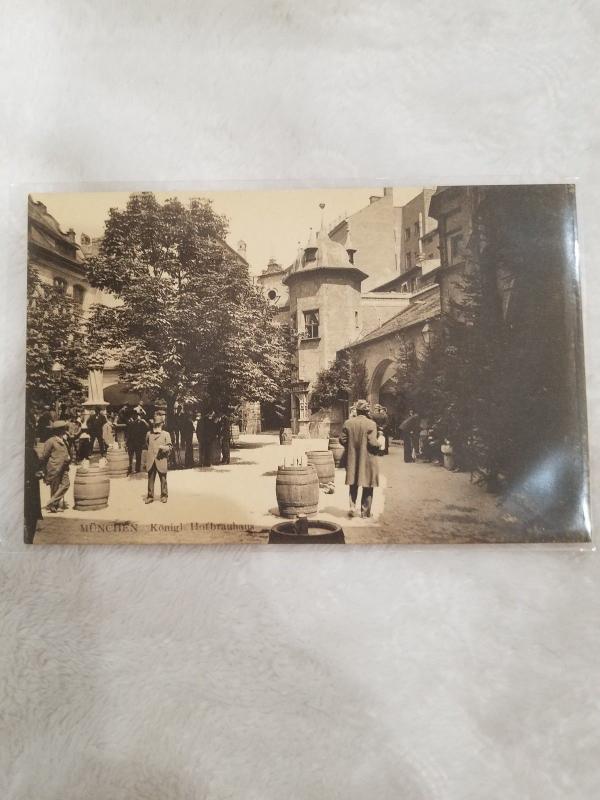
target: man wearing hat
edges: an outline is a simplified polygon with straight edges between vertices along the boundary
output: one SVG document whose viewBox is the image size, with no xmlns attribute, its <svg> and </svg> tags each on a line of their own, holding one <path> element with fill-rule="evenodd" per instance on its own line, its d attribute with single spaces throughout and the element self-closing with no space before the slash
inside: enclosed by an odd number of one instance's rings
<svg viewBox="0 0 600 800">
<path fill-rule="evenodd" d="M 138 473 L 141 468 L 141 464 L 142 452 L 145 446 L 149 427 L 145 420 L 140 417 L 139 413 L 134 408 L 127 423 L 125 434 L 125 439 L 129 457 L 129 474 Z M 135 471 L 133 468 L 134 462 L 135 457 Z"/>
<path fill-rule="evenodd" d="M 45 482 L 50 486 L 51 497 L 46 506 L 47 510 L 53 513 L 59 512 L 67 508 L 64 497 L 70 486 L 69 474 L 70 454 L 66 434 L 67 422 L 60 420 L 53 422 L 51 437 L 45 442 L 43 452 L 39 463 L 44 471 Z"/>
<path fill-rule="evenodd" d="M 378 486 L 378 465 L 377 456 L 378 452 L 377 429 L 376 423 L 368 417 L 370 409 L 367 400 L 358 400 L 356 404 L 356 416 L 348 419 L 344 424 L 339 440 L 345 450 L 346 476 L 345 484 L 349 486 L 350 503 L 349 516 L 353 517 L 356 512 L 356 505 L 359 486 L 362 487 L 361 504 L 361 517 L 370 517 L 374 486 Z"/>
<path fill-rule="evenodd" d="M 153 503 L 154 495 L 154 486 L 157 472 L 160 478 L 161 494 L 161 502 L 166 503 L 168 496 L 167 480 L 168 458 L 172 449 L 172 443 L 170 434 L 163 430 L 163 415 L 155 415 L 151 431 L 146 435 L 147 451 L 148 491 L 145 503 Z"/>
</svg>

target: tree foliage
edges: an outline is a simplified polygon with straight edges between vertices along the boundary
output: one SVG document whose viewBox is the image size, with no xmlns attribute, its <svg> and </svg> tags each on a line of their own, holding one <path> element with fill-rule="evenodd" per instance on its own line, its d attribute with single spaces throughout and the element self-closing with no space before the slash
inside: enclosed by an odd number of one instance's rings
<svg viewBox="0 0 600 800">
<path fill-rule="evenodd" d="M 90 338 L 104 358 L 117 356 L 123 381 L 148 399 L 165 398 L 170 409 L 176 401 L 199 402 L 217 411 L 230 411 L 244 400 L 257 401 L 273 400 L 279 390 L 279 377 L 286 364 L 284 338 L 275 321 L 274 312 L 250 279 L 247 265 L 225 245 L 226 219 L 216 214 L 208 200 L 194 200 L 187 209 L 176 197 L 160 204 L 152 193 L 131 194 L 125 209 L 110 209 L 99 254 L 87 266 L 90 283 L 113 294 L 118 303 L 113 307 L 95 306 L 89 325 Z"/>
<path fill-rule="evenodd" d="M 564 235 L 557 221 L 564 212 L 564 205 L 553 187 L 493 187 L 474 213 L 473 235 L 466 249 L 464 274 L 458 283 L 448 312 L 436 324 L 432 345 L 417 356 L 410 344 L 401 339 L 398 346 L 396 392 L 398 411 L 405 412 L 410 404 L 449 439 L 461 468 L 480 471 L 490 486 L 496 487 L 499 475 L 513 486 L 528 478 L 534 465 L 556 457 L 557 447 L 562 448 L 569 417 L 576 418 L 576 398 L 563 379 L 568 369 L 565 320 L 566 262 Z M 510 276 L 510 291 L 502 297 L 502 280 Z"/>
<path fill-rule="evenodd" d="M 313 411 L 330 407 L 338 400 L 354 401 L 366 397 L 368 389 L 367 382 L 367 371 L 365 363 L 352 350 L 340 350 L 331 365 L 318 373 L 310 397 L 310 406 Z"/>
<path fill-rule="evenodd" d="M 59 402 L 69 407 L 81 405 L 85 398 L 85 388 L 83 380 L 87 375 L 87 350 L 82 325 L 82 312 L 80 307 L 72 298 L 56 287 L 42 282 L 36 270 L 31 267 L 28 271 L 27 303 L 26 380 L 26 391 L 29 410 L 38 413 L 46 406 Z"/>
</svg>

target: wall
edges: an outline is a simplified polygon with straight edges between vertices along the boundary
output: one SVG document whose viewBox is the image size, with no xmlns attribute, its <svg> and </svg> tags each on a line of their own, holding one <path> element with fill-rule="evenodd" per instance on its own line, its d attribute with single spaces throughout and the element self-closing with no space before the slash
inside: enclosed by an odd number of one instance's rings
<svg viewBox="0 0 600 800">
<path fill-rule="evenodd" d="M 395 220 L 393 201 L 393 195 L 391 191 L 348 217 L 348 222 L 341 225 L 329 234 L 332 240 L 345 245 L 349 229 L 352 242 L 357 251 L 354 258 L 354 263 L 370 276 L 363 283 L 363 291 L 367 291 L 390 276 L 396 271 L 395 240 L 394 234 Z"/>
<path fill-rule="evenodd" d="M 319 371 L 328 367 L 335 357 L 337 351 L 354 339 L 361 327 L 360 281 L 354 277 L 351 270 L 346 273 L 336 270 L 306 270 L 300 274 L 290 278 L 290 318 L 294 320 L 299 330 L 304 330 L 304 311 L 319 309 L 319 340 L 300 340 L 298 349 L 299 379 L 312 382 Z"/>
<path fill-rule="evenodd" d="M 361 296 L 361 315 L 362 323 L 360 332 L 360 336 L 372 331 L 397 314 L 409 305 L 410 301 L 408 294 L 392 292 L 380 292 Z"/>
</svg>

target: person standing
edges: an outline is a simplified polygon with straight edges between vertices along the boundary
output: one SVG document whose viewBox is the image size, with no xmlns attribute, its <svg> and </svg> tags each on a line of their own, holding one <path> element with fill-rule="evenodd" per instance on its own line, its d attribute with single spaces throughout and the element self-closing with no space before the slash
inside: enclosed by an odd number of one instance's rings
<svg viewBox="0 0 600 800">
<path fill-rule="evenodd" d="M 81 420 L 74 412 L 71 416 L 67 426 L 67 431 L 69 450 L 72 462 L 77 460 L 77 442 L 81 432 Z"/>
<path fill-rule="evenodd" d="M 78 439 L 78 445 L 77 450 L 78 460 L 81 462 L 89 461 L 91 454 L 90 442 L 91 438 L 86 423 L 84 422 L 81 427 L 80 433 Z"/>
<path fill-rule="evenodd" d="M 90 438 L 90 456 L 93 454 L 95 443 L 97 440 L 101 457 L 105 455 L 105 444 L 103 438 L 103 428 L 107 420 L 106 416 L 102 413 L 100 408 L 96 407 L 90 415 L 87 421 L 87 425 Z"/>
<path fill-rule="evenodd" d="M 221 464 L 230 464 L 230 447 L 231 427 L 231 423 L 229 418 L 226 414 L 222 414 L 218 419 L 218 439 L 220 442 L 220 447 L 222 455 Z"/>
<path fill-rule="evenodd" d="M 358 400 L 356 404 L 356 416 L 345 421 L 339 441 L 345 449 L 346 475 L 345 483 L 349 486 L 349 493 L 350 503 L 349 516 L 353 517 L 356 513 L 356 505 L 358 494 L 358 488 L 362 486 L 361 503 L 361 517 L 370 517 L 374 487 L 379 486 L 377 452 L 378 454 L 377 427 L 375 422 L 369 418 L 369 403 L 365 400 Z"/>
<path fill-rule="evenodd" d="M 194 429 L 194 425 L 193 420 L 189 411 L 184 408 L 179 421 L 179 427 L 181 439 L 181 443 L 184 449 L 184 468 L 189 469 L 194 467 L 193 441 Z"/>
<path fill-rule="evenodd" d="M 413 437 L 418 436 L 419 426 L 419 417 L 412 408 L 409 411 L 408 415 L 400 425 L 400 429 L 402 432 L 404 451 L 404 463 L 411 463 L 415 460 L 413 457 L 414 445 Z"/>
<path fill-rule="evenodd" d="M 372 418 L 376 423 L 377 427 L 381 429 L 385 438 L 385 447 L 382 453 L 383 455 L 387 455 L 389 451 L 389 418 L 386 409 L 378 403 L 373 407 Z"/>
<path fill-rule="evenodd" d="M 66 434 L 67 422 L 60 420 L 53 423 L 53 434 L 45 443 L 40 461 L 40 465 L 44 471 L 45 482 L 50 486 L 51 497 L 45 508 L 52 513 L 62 511 L 67 507 L 63 498 L 70 487 L 69 472 L 70 457 Z"/>
<path fill-rule="evenodd" d="M 159 475 L 161 491 L 161 502 L 166 504 L 168 497 L 167 477 L 168 465 L 168 459 L 172 449 L 171 435 L 163 429 L 163 416 L 155 415 L 152 426 L 152 430 L 146 436 L 147 452 L 148 491 L 145 503 L 153 503 L 154 495 L 154 487 L 157 473 Z"/>
<path fill-rule="evenodd" d="M 102 440 L 104 444 L 105 452 L 108 448 L 112 448 L 115 443 L 115 432 L 113 423 L 111 419 L 108 417 L 102 427 Z"/>
<path fill-rule="evenodd" d="M 197 425 L 197 433 L 200 449 L 200 463 L 202 467 L 209 467 L 214 463 L 220 462 L 220 447 L 219 450 L 219 460 L 216 459 L 216 451 L 217 427 L 214 418 L 214 412 L 207 413 L 203 413 Z"/>
<path fill-rule="evenodd" d="M 140 472 L 141 468 L 141 464 L 142 452 L 146 443 L 146 438 L 148 433 L 149 427 L 145 420 L 141 418 L 138 412 L 133 410 L 127 424 L 125 434 L 125 438 L 129 459 L 129 465 L 128 474 L 134 474 Z M 135 470 L 133 469 L 134 459 L 135 457 Z"/>
</svg>

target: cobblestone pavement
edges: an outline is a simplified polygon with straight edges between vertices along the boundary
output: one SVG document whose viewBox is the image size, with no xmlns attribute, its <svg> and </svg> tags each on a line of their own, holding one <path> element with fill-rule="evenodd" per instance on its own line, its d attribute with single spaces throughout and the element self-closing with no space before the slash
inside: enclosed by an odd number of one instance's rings
<svg viewBox="0 0 600 800">
<path fill-rule="evenodd" d="M 36 544 L 67 542 L 74 543 L 266 543 L 270 526 L 279 521 L 275 492 L 276 467 L 303 457 L 306 450 L 327 448 L 327 440 L 294 440 L 292 447 L 280 446 L 276 437 L 267 435 L 243 436 L 240 449 L 232 451 L 232 464 L 203 469 L 169 471 L 169 502 L 144 505 L 146 474 L 111 480 L 109 507 L 97 512 L 81 512 L 73 509 L 73 487 L 76 467 L 71 468 L 71 487 L 67 496 L 70 509 L 61 514 L 49 515 L 40 523 L 35 539 Z M 327 495 L 321 491 L 318 518 L 342 524 L 348 544 L 502 542 L 520 542 L 528 540 L 526 532 L 519 522 L 503 514 L 495 498 L 470 482 L 469 475 L 449 472 L 442 467 L 422 463 L 404 464 L 401 446 L 392 445 L 388 456 L 380 459 L 380 487 L 375 490 L 373 516 L 369 521 L 348 517 L 348 493 L 343 470 L 336 470 L 335 494 Z M 48 487 L 42 486 L 42 502 L 47 501 Z"/>
</svg>

